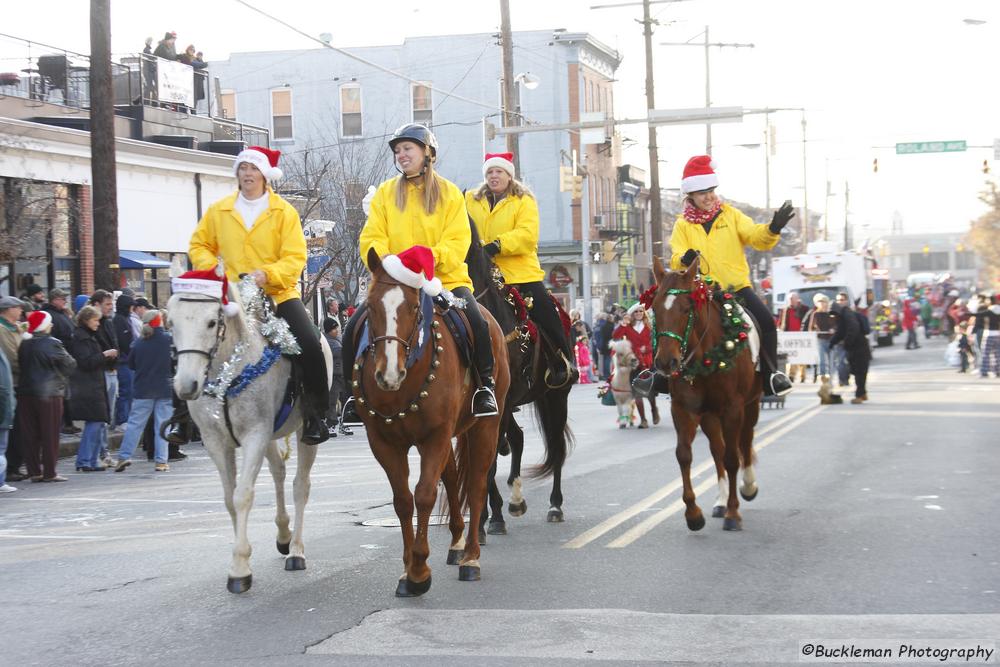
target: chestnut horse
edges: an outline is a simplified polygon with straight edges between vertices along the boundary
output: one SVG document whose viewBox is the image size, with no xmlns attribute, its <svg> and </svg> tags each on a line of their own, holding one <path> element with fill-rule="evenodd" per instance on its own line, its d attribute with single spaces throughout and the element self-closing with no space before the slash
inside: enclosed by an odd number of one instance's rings
<svg viewBox="0 0 1000 667">
<path fill-rule="evenodd" d="M 677 436 L 676 457 L 682 473 L 686 521 L 690 530 L 701 530 L 706 520 L 697 504 L 690 477 L 692 458 L 691 445 L 699 425 L 708 437 L 720 481 L 718 510 L 725 499 L 723 529 L 740 530 L 742 526 L 736 489 L 736 477 L 742 463 L 743 481 L 739 491 L 746 501 L 754 500 L 758 491 L 753 468 L 753 435 L 759 415 L 762 380 L 755 366 L 755 355 L 752 347 L 755 337 L 749 317 L 729 292 L 713 290 L 708 278 L 699 276 L 700 257 L 685 271 L 665 271 L 658 257 L 653 261 L 657 288 L 653 301 L 656 325 L 655 336 L 657 343 L 654 364 L 657 370 L 670 375 L 671 412 Z"/>
<path fill-rule="evenodd" d="M 372 452 L 386 474 L 392 488 L 394 508 L 402 527 L 404 571 L 396 590 L 397 597 L 422 596 L 430 587 L 428 523 L 437 498 L 438 481 L 444 482 L 451 537 L 448 564 L 459 563 L 459 580 L 470 581 L 480 580 L 479 521 L 486 495 L 486 477 L 495 456 L 501 416 L 473 417 L 470 404 L 476 387 L 452 336 L 445 331 L 440 314 L 424 308 L 421 291 L 397 282 L 383 269 L 377 253 L 372 249 L 367 257 L 372 279 L 367 298 L 368 346 L 352 369 L 352 387 Z M 501 415 L 509 384 L 507 356 L 502 334 L 495 320 L 486 311 L 495 361 L 496 398 Z M 408 450 L 415 446 L 420 456 L 420 475 L 413 494 L 409 488 Z M 463 540 L 463 507 L 469 508 L 468 536 Z M 410 354 L 423 344 L 423 350 L 414 361 Z M 425 328 L 426 312 L 432 312 L 430 326 Z M 416 535 L 413 526 L 414 503 L 417 511 Z M 457 450 L 452 449 L 452 437 L 458 437 Z M 465 307 L 480 307 L 474 302 Z"/>
</svg>

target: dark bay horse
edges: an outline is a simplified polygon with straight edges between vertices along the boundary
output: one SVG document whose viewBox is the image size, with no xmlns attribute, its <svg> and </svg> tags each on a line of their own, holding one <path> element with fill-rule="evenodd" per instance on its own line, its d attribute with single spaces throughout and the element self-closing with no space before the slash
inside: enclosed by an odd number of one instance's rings
<svg viewBox="0 0 1000 667">
<path fill-rule="evenodd" d="M 751 344 L 756 337 L 748 316 L 730 292 L 718 288 L 699 275 L 700 257 L 685 271 L 666 271 L 657 257 L 653 266 L 657 287 L 653 302 L 657 345 L 654 367 L 670 376 L 671 412 L 677 435 L 676 455 L 682 474 L 686 521 L 690 530 L 701 530 L 706 520 L 697 504 L 690 477 L 692 458 L 691 445 L 699 425 L 708 437 L 720 482 L 720 500 L 725 499 L 723 529 L 740 530 L 742 526 L 736 489 L 736 476 L 742 464 L 744 479 L 739 491 L 746 501 L 754 500 L 758 491 L 753 468 L 753 435 L 759 415 L 762 380 L 756 368 Z"/>
<path fill-rule="evenodd" d="M 519 406 L 533 403 L 542 433 L 546 453 L 542 463 L 529 469 L 528 476 L 535 478 L 553 477 L 549 509 L 546 517 L 548 522 L 562 522 L 564 518 L 562 506 L 561 472 L 573 442 L 572 434 L 568 426 L 568 397 L 573 385 L 572 379 L 561 387 L 553 388 L 546 385 L 547 357 L 559 354 L 538 334 L 534 341 L 521 334 L 517 313 L 518 306 L 510 301 L 493 279 L 493 264 L 482 249 L 476 225 L 470 220 L 472 242 L 466 260 L 477 300 L 493 314 L 506 337 L 509 361 L 510 387 L 505 408 L 502 412 L 501 433 L 510 449 L 511 467 L 507 482 L 512 489 L 508 510 L 512 516 L 522 516 L 528 507 L 522 495 L 521 469 L 524 441 L 523 431 L 514 418 L 513 411 Z M 506 534 L 506 528 L 502 512 L 503 500 L 495 480 L 496 466 L 495 460 L 489 474 L 490 534 Z"/>
<path fill-rule="evenodd" d="M 430 587 L 428 524 L 436 500 L 439 479 L 445 486 L 451 536 L 448 564 L 459 563 L 460 581 L 480 580 L 479 526 L 486 495 L 486 476 L 495 458 L 501 415 L 473 418 L 470 407 L 475 385 L 454 340 L 443 325 L 441 315 L 422 301 L 420 290 L 396 282 L 384 269 L 374 249 L 367 256 L 372 278 L 367 298 L 368 346 L 352 369 L 352 387 L 373 454 L 386 473 L 393 492 L 393 505 L 402 527 L 404 572 L 395 591 L 398 597 L 422 596 Z M 509 382 L 506 348 L 499 326 L 486 312 L 496 363 L 495 377 L 497 402 L 502 415 Z M 415 446 L 420 456 L 420 475 L 413 494 L 409 488 L 408 450 Z M 469 510 L 468 537 L 463 539 L 463 507 Z M 414 503 L 417 511 L 416 534 L 413 525 Z M 452 450 L 452 437 L 457 437 L 457 448 Z M 480 307 L 474 302 L 466 307 Z"/>
</svg>

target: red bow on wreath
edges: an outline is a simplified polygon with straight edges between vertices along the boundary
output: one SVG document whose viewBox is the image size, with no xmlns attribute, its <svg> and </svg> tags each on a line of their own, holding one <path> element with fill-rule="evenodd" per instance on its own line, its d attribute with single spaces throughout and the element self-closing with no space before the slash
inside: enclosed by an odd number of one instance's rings
<svg viewBox="0 0 1000 667">
<path fill-rule="evenodd" d="M 651 310 L 654 297 L 659 286 L 655 284 L 649 288 L 639 297 L 639 301 L 646 310 Z"/>
<path fill-rule="evenodd" d="M 711 295 L 707 285 L 703 280 L 697 279 L 691 293 L 696 309 L 699 309 L 706 304 L 711 297 Z"/>
</svg>

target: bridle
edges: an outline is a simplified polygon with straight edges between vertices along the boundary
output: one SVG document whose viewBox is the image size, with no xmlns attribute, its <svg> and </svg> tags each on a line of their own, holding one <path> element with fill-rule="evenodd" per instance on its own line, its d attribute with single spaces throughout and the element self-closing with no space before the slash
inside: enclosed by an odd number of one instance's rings
<svg viewBox="0 0 1000 667">
<path fill-rule="evenodd" d="M 415 307 L 416 319 L 412 330 L 410 334 L 406 339 L 393 335 L 384 335 L 376 337 L 369 342 L 369 354 L 374 357 L 375 351 L 375 346 L 380 342 L 398 341 L 404 348 L 406 358 L 409 358 L 411 348 L 418 333 L 423 323 L 423 312 L 420 303 L 418 294 L 418 302 Z M 402 287 L 406 287 L 401 282 L 390 280 L 377 280 L 376 283 L 381 284 Z"/>
<path fill-rule="evenodd" d="M 208 375 L 211 364 L 226 333 L 226 325 L 223 310 L 223 306 L 221 298 L 208 296 L 204 298 L 194 298 L 181 296 L 178 300 L 182 302 L 205 303 L 214 302 L 218 303 L 217 317 L 216 336 L 212 346 L 208 351 L 196 348 L 179 350 L 175 349 L 175 353 L 178 357 L 183 354 L 197 354 L 205 356 L 208 360 L 204 373 L 204 382 L 208 382 Z"/>
<path fill-rule="evenodd" d="M 681 346 L 681 372 L 687 366 L 694 354 L 694 348 L 689 349 L 690 335 L 693 329 L 695 309 L 697 305 L 692 296 L 692 306 L 689 310 L 683 336 L 669 329 L 662 331 L 654 326 L 654 349 L 659 338 L 666 337 L 673 339 L 679 342 Z M 667 296 L 691 296 L 695 290 L 691 289 L 671 288 L 667 290 Z M 696 346 L 701 343 L 707 333 L 707 327 L 696 342 Z"/>
</svg>

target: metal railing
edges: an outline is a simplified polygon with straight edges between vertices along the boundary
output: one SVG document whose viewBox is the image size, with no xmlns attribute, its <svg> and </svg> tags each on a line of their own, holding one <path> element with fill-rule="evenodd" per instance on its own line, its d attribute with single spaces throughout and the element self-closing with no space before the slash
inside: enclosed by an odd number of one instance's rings
<svg viewBox="0 0 1000 667">
<path fill-rule="evenodd" d="M 164 60 L 146 53 L 121 57 L 121 62 L 112 62 L 112 93 L 117 108 L 142 106 L 213 118 L 213 139 L 217 141 L 243 141 L 251 145 L 269 145 L 269 129 L 222 118 L 217 114 L 217 91 L 207 69 L 198 69 L 186 64 Z M 47 103 L 80 109 L 90 109 L 90 57 L 86 55 L 0 33 L 0 97 L 17 97 L 37 102 L 38 106 Z"/>
</svg>

